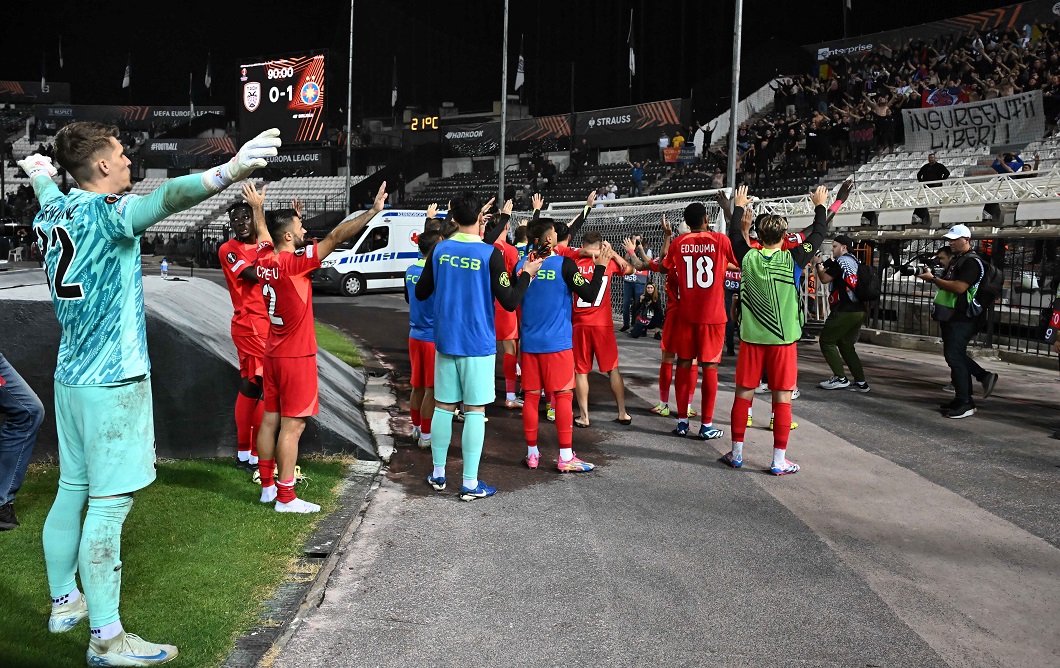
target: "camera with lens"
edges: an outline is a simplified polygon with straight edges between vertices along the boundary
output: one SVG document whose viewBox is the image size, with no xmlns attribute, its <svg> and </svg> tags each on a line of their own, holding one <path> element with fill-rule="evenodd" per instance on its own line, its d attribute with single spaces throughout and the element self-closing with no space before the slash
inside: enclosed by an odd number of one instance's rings
<svg viewBox="0 0 1060 668">
<path fill-rule="evenodd" d="M 932 256 L 919 256 L 902 266 L 899 270 L 900 274 L 906 276 L 917 276 L 929 271 L 933 276 L 938 277 L 942 275 L 944 268 L 941 262 L 936 257 Z"/>
</svg>

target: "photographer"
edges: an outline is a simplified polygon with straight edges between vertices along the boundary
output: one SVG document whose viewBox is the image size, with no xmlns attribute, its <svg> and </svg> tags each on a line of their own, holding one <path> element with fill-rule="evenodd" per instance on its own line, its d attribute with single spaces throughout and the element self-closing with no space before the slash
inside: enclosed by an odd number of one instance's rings
<svg viewBox="0 0 1060 668">
<path fill-rule="evenodd" d="M 649 330 L 658 329 L 662 323 L 662 307 L 655 284 L 648 283 L 633 310 L 633 324 L 629 335 L 633 338 L 643 337 Z M 655 339 L 661 339 L 661 335 L 656 331 Z"/>
<path fill-rule="evenodd" d="M 639 270 L 634 273 L 624 277 L 622 310 L 623 316 L 623 325 L 619 331 L 624 332 L 630 329 L 631 310 L 633 306 L 641 297 L 649 280 L 649 270 Z M 636 253 L 643 249 L 650 261 L 653 252 L 643 246 L 641 237 L 638 235 L 631 238 L 633 239 L 635 250 L 629 255 L 636 260 Z"/>
<path fill-rule="evenodd" d="M 954 254 L 952 261 L 943 269 L 940 279 L 925 267 L 917 276 L 922 280 L 935 284 L 937 291 L 932 308 L 932 317 L 940 323 L 946 361 L 951 371 L 951 377 L 956 396 L 952 402 L 941 405 L 946 418 L 959 419 L 973 415 L 977 411 L 971 395 L 971 377 L 975 377 L 983 386 L 983 399 L 990 397 L 998 378 L 997 374 L 986 371 L 967 354 L 967 346 L 976 333 L 979 316 L 970 316 L 968 312 L 969 299 L 974 297 L 978 284 L 985 274 L 985 265 L 971 248 L 971 232 L 967 226 L 958 224 L 952 227 L 943 237 L 949 241 Z"/>
<path fill-rule="evenodd" d="M 833 374 L 832 378 L 818 384 L 821 389 L 832 390 L 850 387 L 850 382 L 844 374 L 844 361 L 849 368 L 855 383 L 851 390 L 863 393 L 869 392 L 862 364 L 855 348 L 864 319 L 865 306 L 855 295 L 854 290 L 857 285 L 859 262 L 849 251 L 854 242 L 847 235 L 836 235 L 832 243 L 832 257 L 816 263 L 817 276 L 821 281 L 830 283 L 829 303 L 830 313 L 820 334 L 820 348 Z"/>
</svg>

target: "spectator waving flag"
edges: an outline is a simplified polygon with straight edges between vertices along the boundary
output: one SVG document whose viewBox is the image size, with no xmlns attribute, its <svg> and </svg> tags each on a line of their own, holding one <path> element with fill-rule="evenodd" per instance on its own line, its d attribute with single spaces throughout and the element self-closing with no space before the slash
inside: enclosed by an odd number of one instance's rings
<svg viewBox="0 0 1060 668">
<path fill-rule="evenodd" d="M 127 61 L 127 65 L 125 69 L 124 74 L 122 85 L 123 89 L 130 87 L 131 67 L 131 54 Z"/>
</svg>

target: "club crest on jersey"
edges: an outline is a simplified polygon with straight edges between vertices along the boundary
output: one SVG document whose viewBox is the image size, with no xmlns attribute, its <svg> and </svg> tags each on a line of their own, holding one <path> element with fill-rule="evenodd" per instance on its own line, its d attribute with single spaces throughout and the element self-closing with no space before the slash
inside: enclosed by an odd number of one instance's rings
<svg viewBox="0 0 1060 668">
<path fill-rule="evenodd" d="M 499 282 L 502 287 L 506 288 L 510 287 L 510 278 L 508 272 L 502 272 L 499 278 Z"/>
<path fill-rule="evenodd" d="M 294 255 L 300 257 L 306 254 L 306 247 L 302 247 L 300 248 L 299 248 L 294 251 Z"/>
<path fill-rule="evenodd" d="M 236 262 L 238 258 L 237 257 L 234 253 L 231 252 L 226 255 L 226 260 L 231 264 L 237 263 Z"/>
<path fill-rule="evenodd" d="M 244 84 L 243 95 L 243 103 L 248 112 L 254 112 L 260 106 L 261 96 L 261 86 L 260 82 L 248 82 Z"/>
<path fill-rule="evenodd" d="M 573 281 L 576 286 L 581 286 L 586 284 L 586 279 L 579 273 L 573 276 Z"/>
<path fill-rule="evenodd" d="M 812 250 L 812 245 L 808 242 L 802 244 L 802 248 L 807 252 L 811 252 Z"/>
<path fill-rule="evenodd" d="M 105 197 L 104 201 L 108 204 L 112 204 L 112 205 L 116 203 L 120 200 L 121 196 L 116 194 L 110 194 Z"/>
</svg>

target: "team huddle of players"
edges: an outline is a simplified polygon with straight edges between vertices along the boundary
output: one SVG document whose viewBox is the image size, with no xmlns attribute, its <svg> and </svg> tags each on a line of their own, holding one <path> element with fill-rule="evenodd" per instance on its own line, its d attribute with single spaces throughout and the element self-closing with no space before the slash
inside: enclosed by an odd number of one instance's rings
<svg viewBox="0 0 1060 668">
<path fill-rule="evenodd" d="M 406 273 L 405 296 L 410 305 L 411 411 L 415 439 L 432 453 L 434 467 L 426 482 L 438 491 L 446 489 L 445 465 L 454 419 L 463 419 L 463 473 L 460 498 L 468 501 L 493 495 L 497 490 L 477 478 L 485 431 L 484 406 L 495 401 L 494 372 L 497 341 L 502 346 L 507 408 L 521 408 L 527 448 L 526 467 L 539 468 L 538 428 L 541 396 L 545 397 L 547 419 L 556 423 L 560 448 L 555 464 L 560 472 L 588 472 L 595 467 L 573 452 L 572 426 L 588 426 L 587 380 L 594 358 L 600 371 L 610 375 L 619 411 L 617 422 L 628 425 L 609 297 L 609 280 L 645 267 L 666 274 L 667 304 L 662 336 L 663 371 L 676 359 L 677 436 L 687 436 L 696 365 L 703 370 L 700 439 L 711 440 L 725 435 L 712 424 L 718 387 L 717 372 L 730 313 L 725 309 L 724 286 L 726 270 L 742 270 L 740 294 L 731 314 L 740 321 L 741 343 L 736 375 L 737 391 L 732 411 L 732 450 L 721 459 L 734 468 L 743 467 L 742 446 L 754 391 L 765 373 L 774 402 L 772 474 L 785 476 L 800 469 L 785 457 L 791 424 L 790 404 L 797 377 L 796 343 L 801 338 L 803 319 L 798 292 L 800 273 L 824 239 L 828 222 L 828 191 L 821 187 L 812 195 L 816 218 L 807 232 L 789 236 L 784 217 L 763 215 L 757 223 L 757 241 L 751 238 L 752 219 L 746 186 L 733 194 L 730 235 L 709 230 L 705 205 L 693 202 L 683 212 L 688 231 L 671 240 L 671 227 L 662 219 L 666 237 L 661 258 L 650 259 L 626 240 L 629 263 L 593 230 L 585 231 L 581 248 L 570 248 L 570 238 L 584 223 L 594 204 L 591 194 L 583 210 L 568 224 L 542 216 L 542 201 L 535 196 L 533 218 L 527 223 L 510 230 L 511 201 L 498 211 L 491 201 L 483 206 L 472 192 L 451 200 L 445 219 L 436 217 L 437 207 L 431 206 L 418 241 L 421 258 Z M 573 390 L 577 389 L 581 421 L 573 420 Z M 523 398 L 518 400 L 516 390 L 520 368 Z"/>
</svg>

